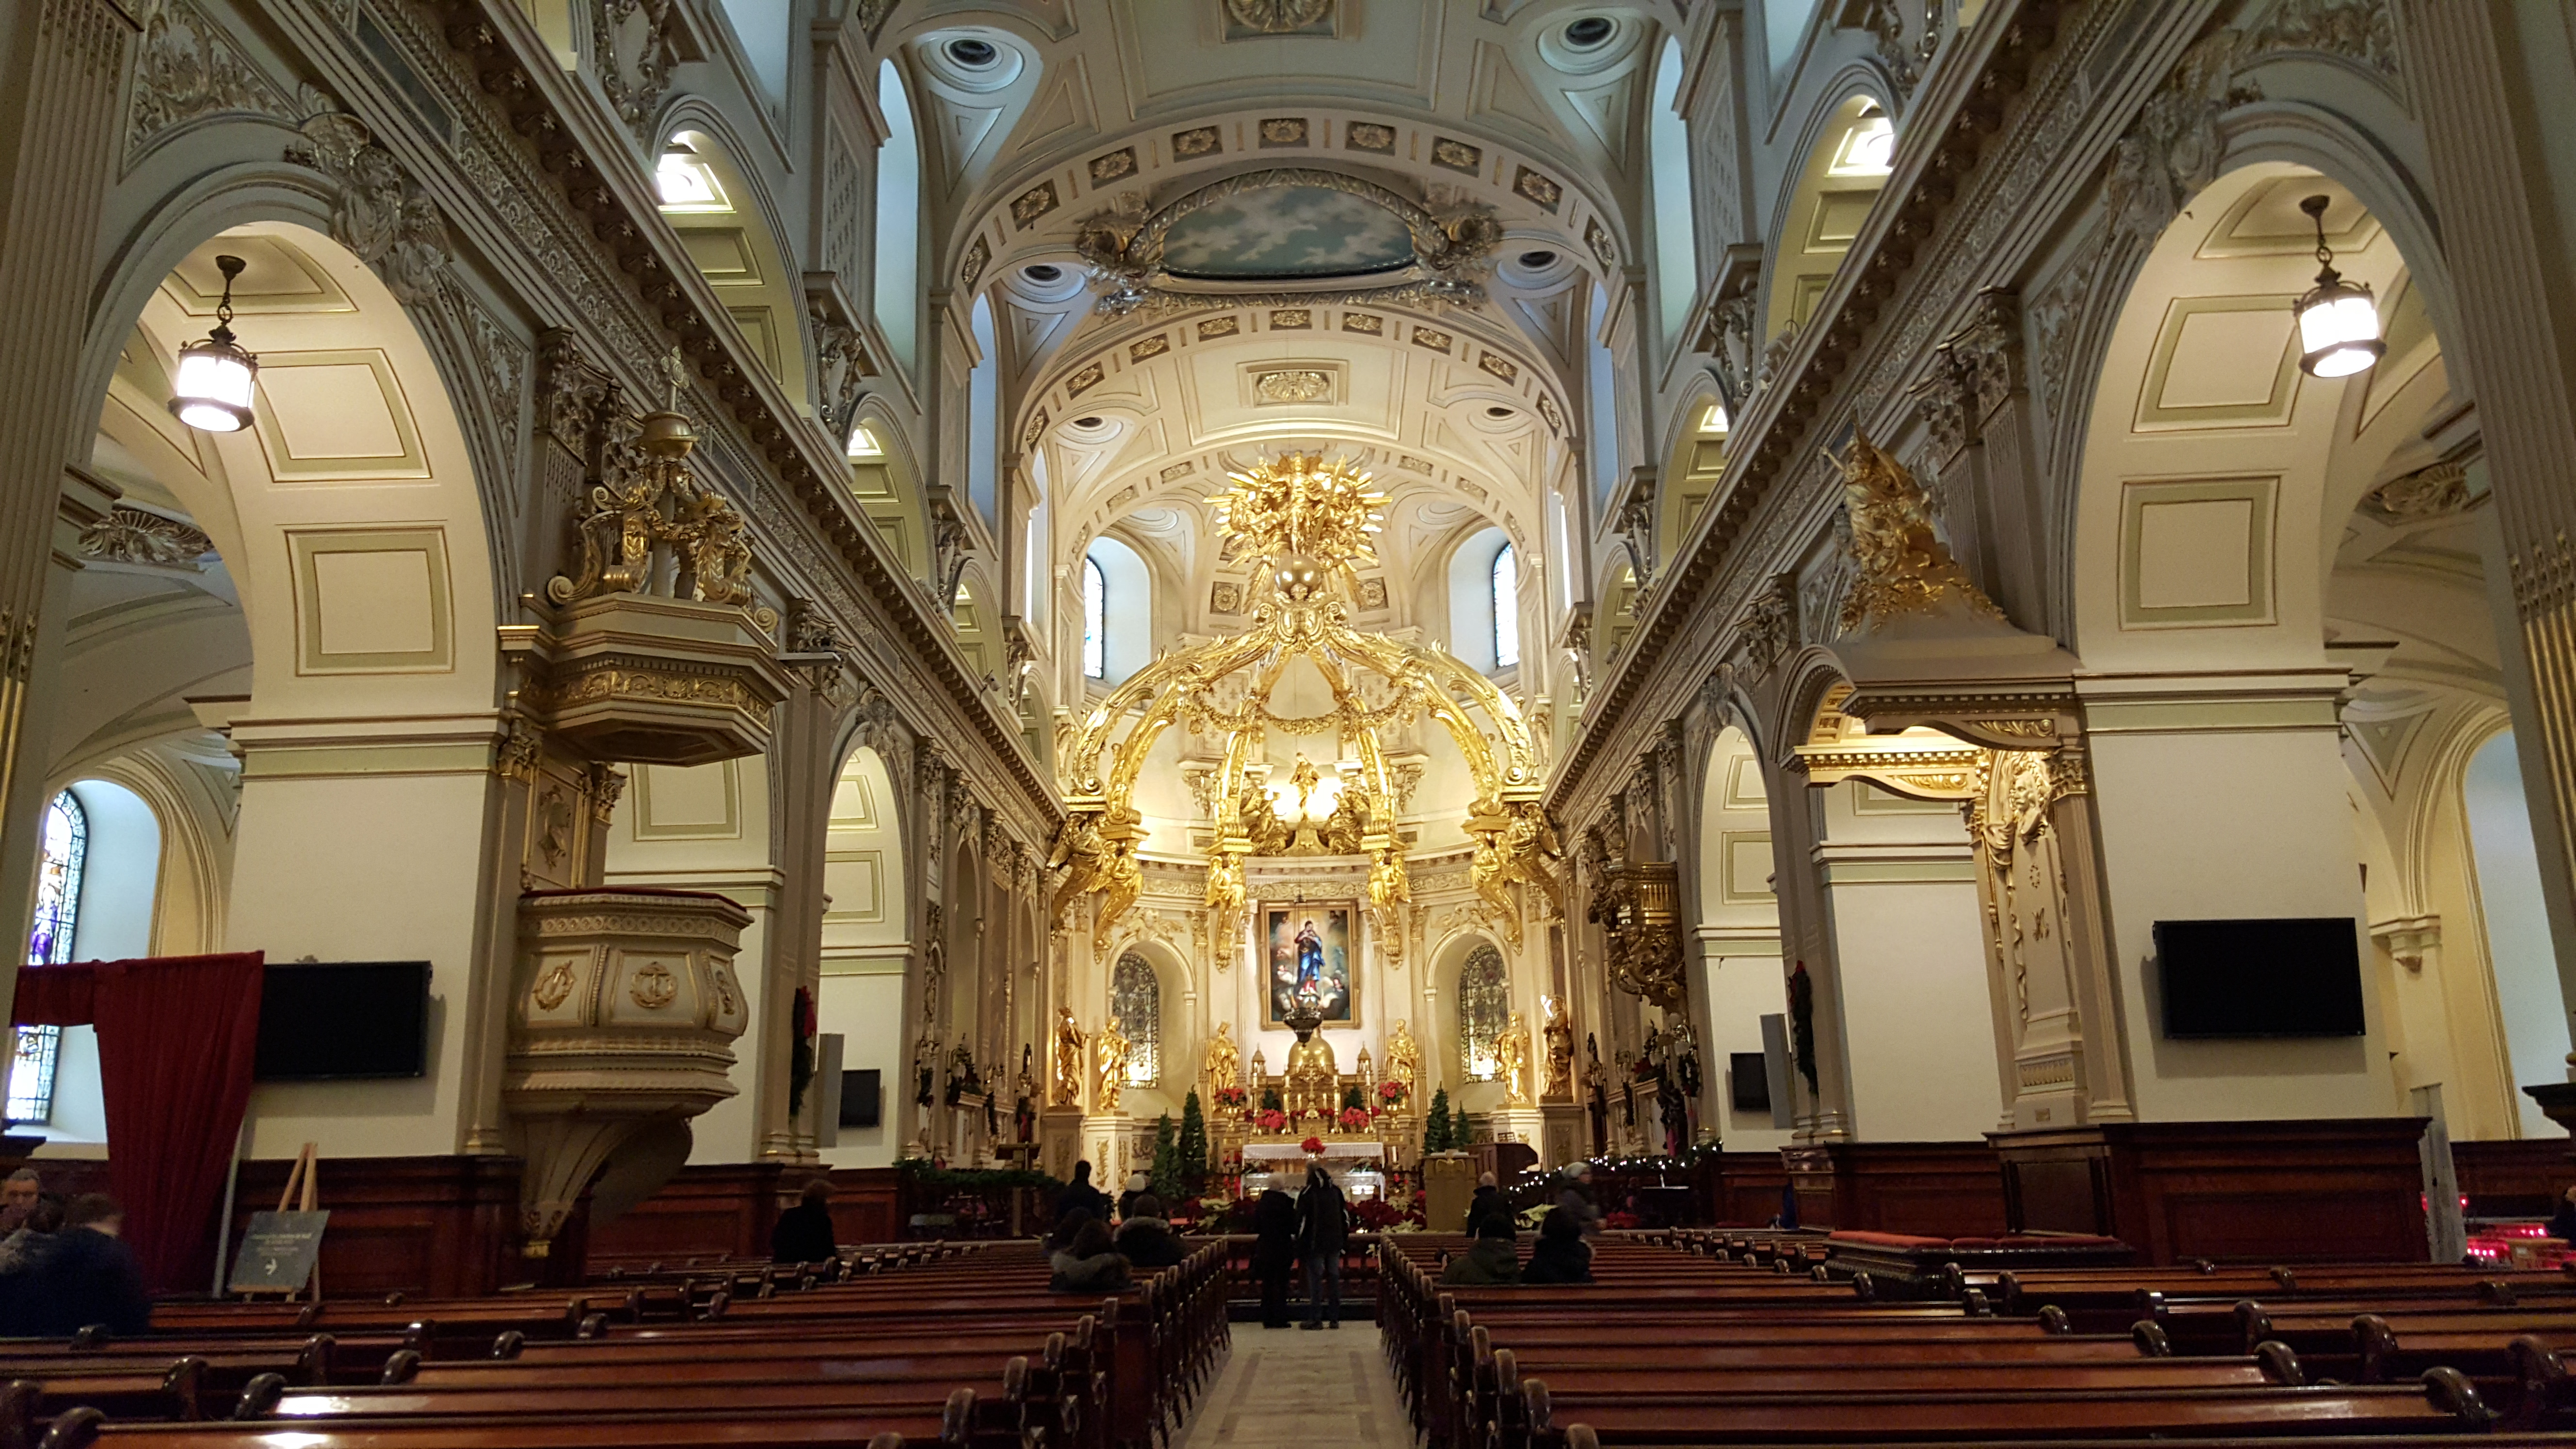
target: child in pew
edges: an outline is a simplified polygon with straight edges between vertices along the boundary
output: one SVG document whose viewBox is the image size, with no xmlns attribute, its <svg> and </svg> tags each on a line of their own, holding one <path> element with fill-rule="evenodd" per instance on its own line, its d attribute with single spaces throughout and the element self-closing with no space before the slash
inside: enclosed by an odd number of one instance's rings
<svg viewBox="0 0 2576 1449">
<path fill-rule="evenodd" d="M 1488 1215 L 1480 1222 L 1475 1240 L 1469 1250 L 1452 1258 L 1443 1272 L 1443 1284 L 1466 1286 L 1488 1286 L 1512 1284 L 1520 1281 L 1520 1267 L 1517 1252 L 1515 1227 L 1509 1214 Z"/>
<path fill-rule="evenodd" d="M 1097 1219 L 1084 1214 L 1069 1220 L 1070 1240 L 1059 1245 L 1049 1258 L 1053 1271 L 1049 1289 L 1060 1292 L 1101 1292 L 1121 1290 L 1129 1285 L 1129 1261 L 1114 1250 L 1110 1230 Z"/>
<path fill-rule="evenodd" d="M 1550 1211 L 1543 1220 L 1532 1253 L 1518 1280 L 1524 1284 L 1590 1284 L 1591 1245 L 1585 1241 L 1580 1221 L 1573 1215 L 1559 1209 Z"/>
</svg>

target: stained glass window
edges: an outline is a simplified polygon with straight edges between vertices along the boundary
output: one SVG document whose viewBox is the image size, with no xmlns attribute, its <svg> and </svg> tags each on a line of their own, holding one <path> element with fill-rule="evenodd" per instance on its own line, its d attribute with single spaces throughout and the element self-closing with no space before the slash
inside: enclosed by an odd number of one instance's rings
<svg viewBox="0 0 2576 1449">
<path fill-rule="evenodd" d="M 1500 1070 L 1494 1056 L 1495 1043 L 1508 1025 L 1509 994 L 1504 965 L 1498 949 L 1488 943 L 1472 950 L 1460 971 L 1457 998 L 1457 1017 L 1462 1064 L 1468 1081 L 1489 1081 L 1497 1079 Z"/>
<path fill-rule="evenodd" d="M 79 802 L 68 790 L 58 794 L 47 808 L 40 848 L 39 874 L 26 964 L 37 967 L 72 960 L 86 862 L 87 822 Z M 17 1028 L 9 1067 L 6 1112 L 10 1122 L 49 1122 L 60 1039 L 58 1026 Z"/>
<path fill-rule="evenodd" d="M 1136 1086 L 1152 1086 L 1159 1078 L 1161 1012 L 1159 980 L 1152 966 L 1140 955 L 1131 951 L 1121 956 L 1114 970 L 1112 984 L 1112 1017 L 1133 1048 L 1126 1069 L 1126 1084 Z"/>
<path fill-rule="evenodd" d="M 1496 669 L 1516 667 L 1519 662 L 1516 555 L 1511 545 L 1505 544 L 1496 552 L 1491 569 L 1494 656 Z"/>
<path fill-rule="evenodd" d="M 1083 612 L 1084 616 L 1083 669 L 1086 677 L 1105 678 L 1105 607 L 1106 599 L 1105 576 L 1097 561 L 1086 557 L 1083 567 Z"/>
</svg>

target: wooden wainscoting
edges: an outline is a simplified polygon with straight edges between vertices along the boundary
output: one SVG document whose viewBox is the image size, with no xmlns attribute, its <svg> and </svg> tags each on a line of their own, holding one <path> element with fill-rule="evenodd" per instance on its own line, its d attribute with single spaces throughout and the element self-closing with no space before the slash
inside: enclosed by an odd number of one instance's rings
<svg viewBox="0 0 2576 1449">
<path fill-rule="evenodd" d="M 640 1268 L 656 1261 L 674 1264 L 693 1257 L 768 1257 L 782 1190 L 799 1190 L 809 1173 L 787 1175 L 779 1163 L 689 1165 L 653 1195 L 610 1223 L 587 1225 L 587 1266 L 595 1274 L 614 1267 Z"/>
<path fill-rule="evenodd" d="M 2276 1264 L 2316 1261 L 2423 1261 L 2427 1253 L 2418 1142 L 2427 1119 L 2399 1117 L 2245 1122 L 2119 1123 L 2058 1130 L 1990 1134 L 1999 1159 L 2010 1230 L 2085 1232 L 2120 1237 L 2138 1250 L 2140 1261 L 2162 1265 L 2195 1260 Z"/>
<path fill-rule="evenodd" d="M 318 1164 L 318 1206 L 331 1212 L 319 1253 L 323 1292 L 330 1297 L 375 1296 L 398 1291 L 410 1296 L 482 1295 L 526 1276 L 514 1252 L 521 1164 L 517 1158 L 446 1156 L 324 1159 Z M 294 1165 L 291 1159 L 261 1159 L 241 1164 L 229 1241 L 236 1246 L 252 1212 L 273 1209 Z"/>
<path fill-rule="evenodd" d="M 2565 1188 L 2576 1181 L 2576 1160 L 2571 1160 L 2572 1140 L 2562 1136 L 2514 1140 L 2453 1141 L 2452 1154 L 2461 1192 L 2468 1198 L 2467 1215 L 2481 1217 L 2549 1217 Z"/>
<path fill-rule="evenodd" d="M 1835 1143 L 1782 1148 L 1780 1156 L 1798 1195 L 1801 1226 L 1944 1237 L 1991 1237 L 2004 1231 L 2006 1216 L 2003 1187 L 1994 1152 L 1983 1142 Z M 1775 1186 L 1772 1211 L 1778 1210 Z"/>
</svg>

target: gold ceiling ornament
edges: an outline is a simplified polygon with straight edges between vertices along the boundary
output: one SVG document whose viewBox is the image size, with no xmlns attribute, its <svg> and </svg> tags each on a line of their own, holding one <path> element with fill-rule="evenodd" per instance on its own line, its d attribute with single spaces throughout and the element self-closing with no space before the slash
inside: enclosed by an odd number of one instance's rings
<svg viewBox="0 0 2576 1449">
<path fill-rule="evenodd" d="M 1842 473 L 1852 552 L 1858 574 L 1842 605 L 1839 622 L 1845 633 L 1904 614 L 1933 612 L 1951 599 L 1974 614 L 2000 620 L 2003 614 L 1966 574 L 1933 529 L 1929 499 L 1908 469 L 1855 428 L 1853 443 L 1842 457 L 1834 460 Z"/>
<path fill-rule="evenodd" d="M 1443 650 L 1349 627 L 1358 587 L 1354 565 L 1376 563 L 1372 539 L 1387 498 L 1351 460 L 1292 451 L 1256 469 L 1233 472 L 1233 487 L 1213 500 L 1238 556 L 1266 565 L 1273 585 L 1245 631 L 1163 655 L 1125 681 L 1086 717 L 1058 758 L 1068 813 L 1051 862 L 1068 868 L 1055 897 L 1056 916 L 1083 893 L 1102 893 L 1094 940 L 1135 900 L 1136 855 L 1147 832 L 1131 798 L 1150 750 L 1172 724 L 1226 737 L 1207 806 L 1218 830 L 1211 846 L 1204 901 L 1222 930 L 1233 930 L 1247 902 L 1243 863 L 1251 856 L 1320 853 L 1368 857 L 1368 899 L 1381 920 L 1380 940 L 1401 944 L 1394 919 L 1411 899 L 1404 850 L 1397 832 L 1397 788 L 1379 734 L 1428 713 L 1445 727 L 1467 765 L 1475 794 L 1464 828 L 1477 840 L 1477 887 L 1517 926 L 1511 883 L 1534 888 L 1561 914 L 1554 830 L 1543 810 L 1533 735 L 1517 707 L 1488 678 Z M 1326 820 L 1305 818 L 1326 771 L 1302 760 L 1295 776 L 1300 822 L 1283 820 L 1255 773 L 1269 734 L 1316 735 L 1336 735 L 1340 788 Z M 1331 713 L 1308 720 L 1281 718 L 1268 704 L 1289 665 L 1302 657 L 1317 671 L 1334 701 Z M 1236 675 L 1246 682 L 1221 704 L 1222 685 Z"/>
</svg>

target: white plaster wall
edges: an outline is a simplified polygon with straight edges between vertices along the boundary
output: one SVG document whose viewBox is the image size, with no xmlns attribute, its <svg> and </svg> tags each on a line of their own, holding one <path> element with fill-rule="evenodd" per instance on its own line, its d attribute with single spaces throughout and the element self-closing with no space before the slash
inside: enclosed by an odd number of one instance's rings
<svg viewBox="0 0 2576 1449">
<path fill-rule="evenodd" d="M 2364 991 L 2366 1035 L 2342 1040 L 2169 1041 L 2162 1039 L 2160 988 L 2153 961 L 2152 924 L 2160 919 L 2353 916 L 2363 913 L 2355 831 L 2337 733 L 2331 728 L 2101 730 L 2091 735 L 2114 944 L 2141 1121 L 2237 1120 L 2388 1115 L 2399 1110 L 2385 1052 L 2378 992 Z"/>
<path fill-rule="evenodd" d="M 418 1079 L 272 1084 L 252 1089 L 252 1157 L 292 1157 L 310 1140 L 324 1157 L 443 1155 L 457 1151 L 468 987 L 477 923 L 473 905 L 480 888 L 484 800 L 493 778 L 480 768 L 470 773 L 247 779 L 244 783 L 227 950 L 262 950 L 270 960 L 291 961 L 310 955 L 321 961 L 430 960 L 429 1071 Z"/>
<path fill-rule="evenodd" d="M 2474 853 L 2477 894 L 2485 928 L 2514 1086 L 2563 1080 L 2570 1041 L 2567 1010 L 2556 975 L 2537 858 L 2513 734 L 2509 730 L 2491 739 L 2472 756 L 2463 783 L 2465 812 Z M 2550 1137 L 2555 1128 L 2531 1097 L 2515 1092 L 2523 1136 Z"/>
<path fill-rule="evenodd" d="M 822 1152 L 831 1167 L 876 1167 L 890 1165 L 897 1155 L 894 1127 L 899 1105 L 912 1089 L 901 1036 L 904 977 L 898 972 L 862 975 L 834 975 L 824 979 L 817 1006 L 818 1032 L 844 1036 L 844 1070 L 878 1069 L 883 1087 L 879 1127 L 840 1129 L 837 1145 Z"/>
<path fill-rule="evenodd" d="M 1862 1141 L 1976 1141 L 2000 1119 L 2000 1092 L 1982 917 L 1965 826 L 1955 807 L 1903 799 L 1856 781 L 1821 792 L 1825 842 L 1816 849 L 1841 989 L 1855 1133 Z"/>
<path fill-rule="evenodd" d="M 1721 1106 L 1717 1126 L 1724 1146 L 1730 1151 L 1769 1151 L 1788 1144 L 1791 1130 L 1773 1127 L 1770 1109 L 1736 1110 L 1727 1064 L 1730 1054 L 1762 1052 L 1761 1016 L 1786 1014 L 1785 982 L 1775 927 L 1769 940 L 1702 932 L 1703 957 L 1693 994 L 1707 1003 L 1709 1031 L 1701 1056 L 1711 1095 Z"/>
</svg>

